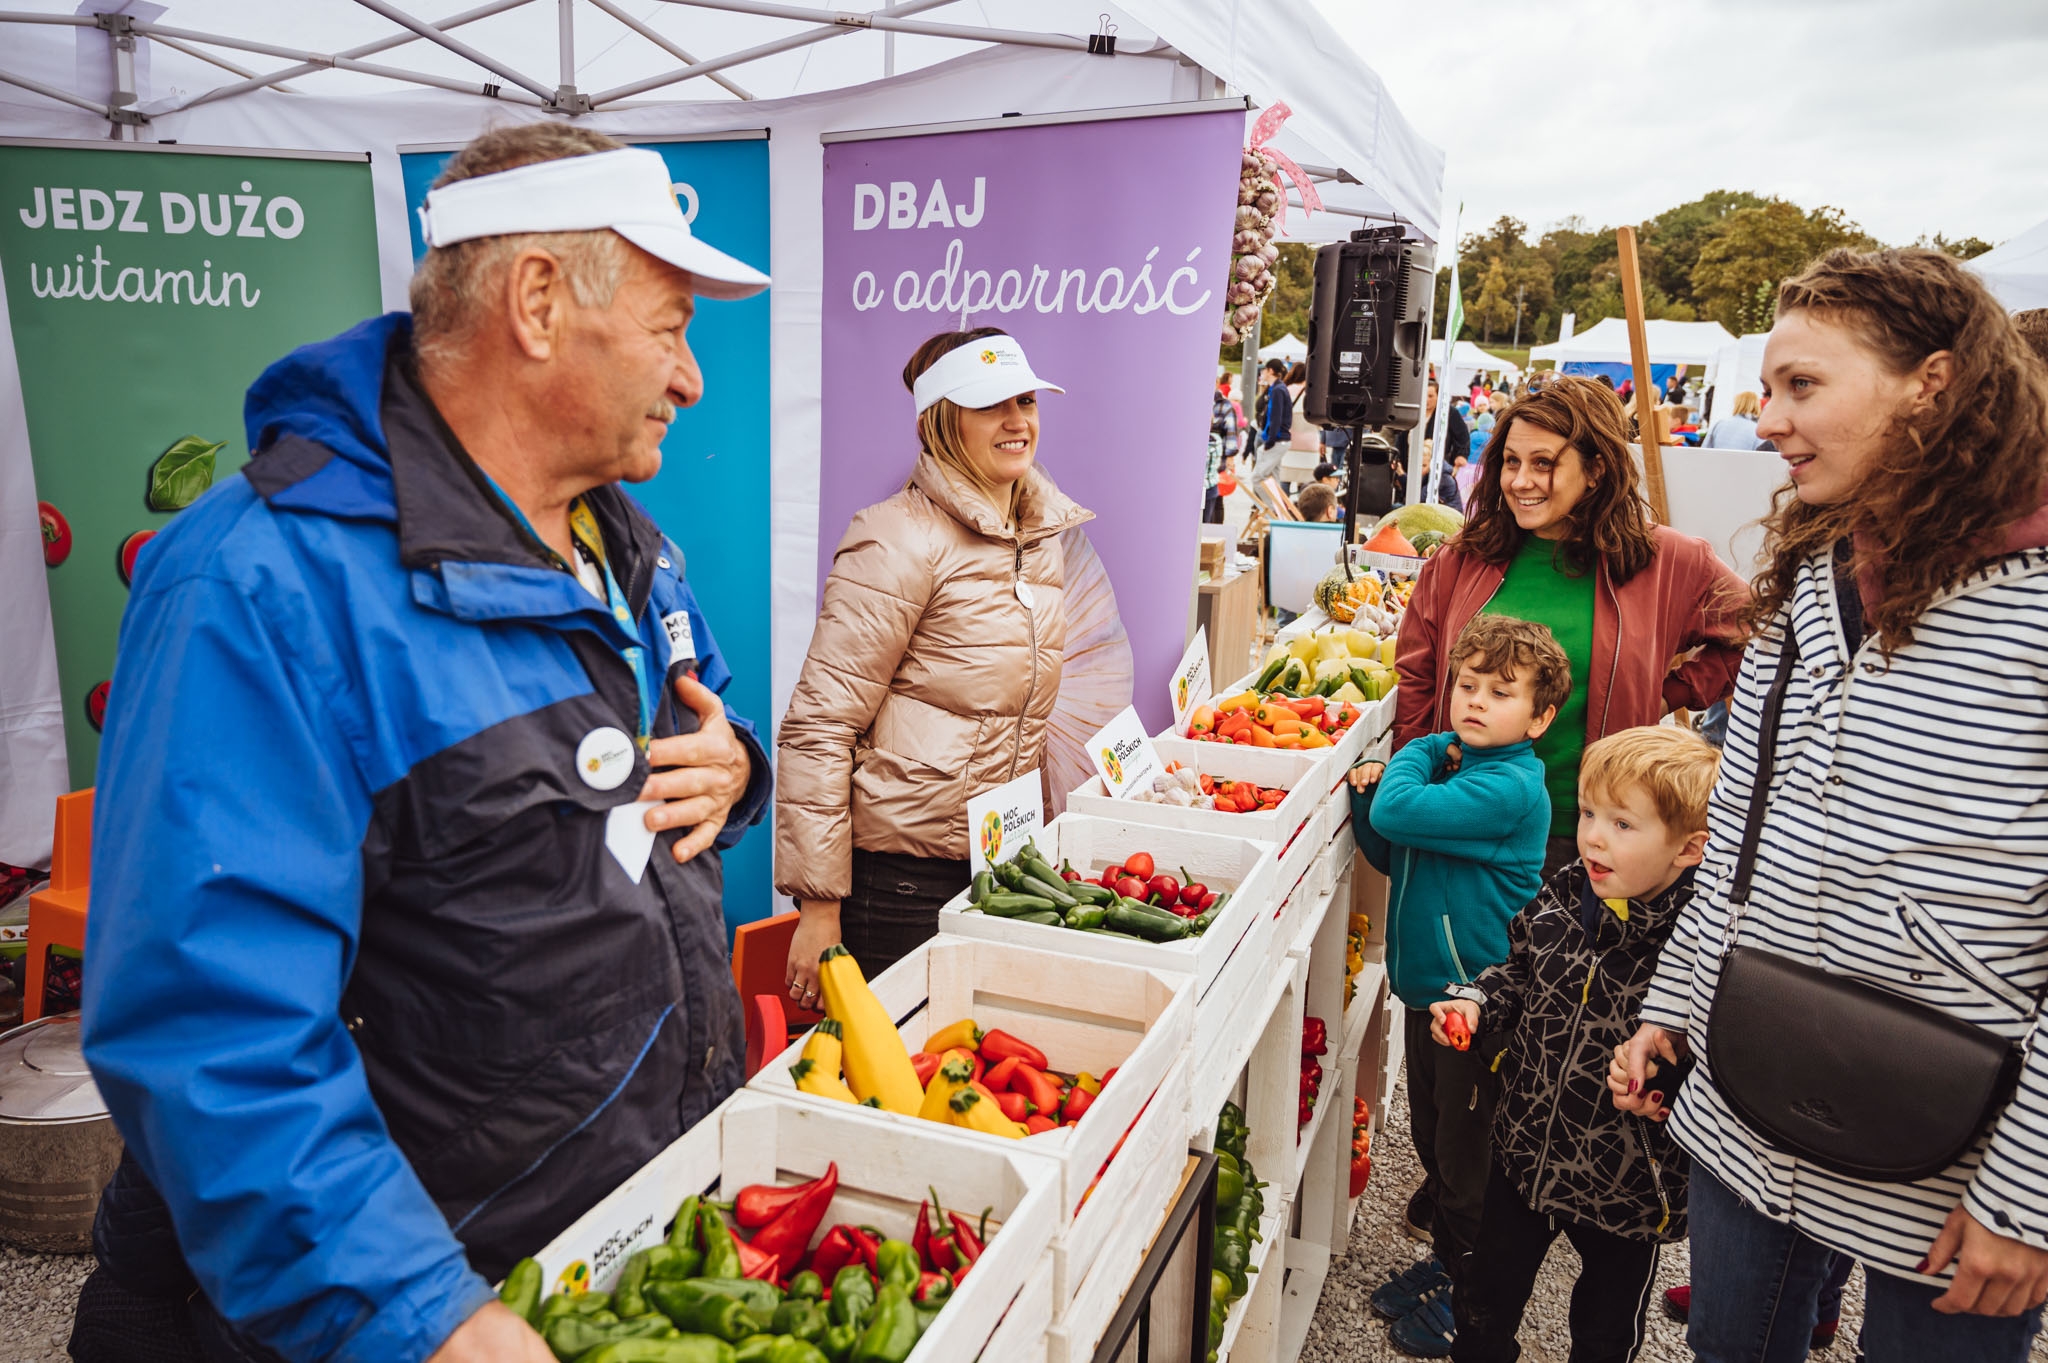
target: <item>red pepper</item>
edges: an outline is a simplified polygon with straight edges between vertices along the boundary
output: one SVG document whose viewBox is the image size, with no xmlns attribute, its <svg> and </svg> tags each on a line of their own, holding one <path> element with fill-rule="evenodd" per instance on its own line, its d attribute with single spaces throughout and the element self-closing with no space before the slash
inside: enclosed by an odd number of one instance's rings
<svg viewBox="0 0 2048 1363">
<path fill-rule="evenodd" d="M 1112 1067 L 1101 1076 L 1101 1083 L 1105 1088 L 1120 1067 Z"/>
<path fill-rule="evenodd" d="M 778 1281 L 777 1272 L 780 1260 L 778 1255 L 760 1250 L 750 1243 L 735 1237 L 735 1242 L 739 1255 L 743 1277 L 773 1283 Z"/>
<path fill-rule="evenodd" d="M 1015 1072 L 1024 1062 L 1020 1057 L 1012 1056 L 995 1063 L 979 1081 L 985 1083 L 988 1089 L 999 1093 L 1007 1090 L 1011 1079 Z"/>
<path fill-rule="evenodd" d="M 958 1212 L 948 1213 L 960 1251 L 970 1266 L 977 1261 L 984 1251 L 987 1232 L 987 1221 L 992 1208 L 985 1208 L 977 1224 Z M 956 1277 L 965 1275 L 965 1268 Z"/>
<path fill-rule="evenodd" d="M 1049 1114 L 1058 1112 L 1062 1103 L 1058 1084 L 1048 1074 L 1021 1064 L 1012 1077 L 1010 1088 L 1013 1094 L 1020 1094 L 1034 1104 L 1039 1111 Z"/>
<path fill-rule="evenodd" d="M 1205 912 L 1214 905 L 1219 896 L 1217 892 L 1209 891 L 1204 893 L 1199 906 L 1200 910 Z"/>
<path fill-rule="evenodd" d="M 1055 1129 L 1057 1124 L 1051 1119 L 1040 1113 L 1032 1113 L 1025 1118 L 1024 1123 L 1028 1134 L 1034 1135 Z"/>
<path fill-rule="evenodd" d="M 750 1230 L 766 1226 L 778 1217 L 790 1205 L 800 1199 L 815 1181 L 791 1185 L 758 1184 L 742 1188 L 735 1197 L 733 1206 L 734 1218 L 741 1227 Z"/>
<path fill-rule="evenodd" d="M 1148 880 L 1155 872 L 1154 860 L 1150 854 L 1141 852 L 1126 858 L 1124 864 L 1127 874 L 1142 880 Z"/>
<path fill-rule="evenodd" d="M 1180 882 L 1170 875 L 1160 874 L 1149 879 L 1146 888 L 1148 894 L 1159 896 L 1164 903 L 1171 904 L 1178 899 L 1181 887 Z"/>
<path fill-rule="evenodd" d="M 1104 870 L 1098 882 L 1103 888 L 1114 889 L 1118 881 L 1125 876 L 1125 869 L 1120 865 L 1111 865 Z"/>
<path fill-rule="evenodd" d="M 1012 1121 L 1021 1123 L 1036 1109 L 1034 1104 L 1022 1094 L 1013 1091 L 995 1095 L 995 1101 L 1005 1116 Z"/>
<path fill-rule="evenodd" d="M 1095 1095 L 1076 1084 L 1068 1094 L 1061 1109 L 1061 1115 L 1067 1121 L 1079 1121 L 1095 1100 Z"/>
<path fill-rule="evenodd" d="M 937 1228 L 933 1229 L 924 1226 L 924 1217 L 921 1210 L 920 1218 L 921 1228 L 927 1229 L 927 1248 L 922 1262 L 928 1270 L 943 1273 L 950 1273 L 966 1265 L 967 1260 L 958 1245 L 956 1231 L 951 1227 L 934 1187 L 928 1187 L 929 1205 L 935 1216 Z"/>
<path fill-rule="evenodd" d="M 1321 1017 L 1309 1016 L 1304 1019 L 1301 1041 L 1301 1051 L 1303 1055 L 1318 1056 L 1327 1053 L 1327 1025 Z"/>
<path fill-rule="evenodd" d="M 1203 896 L 1208 893 L 1206 886 L 1193 880 L 1183 866 L 1181 870 L 1183 883 L 1179 897 L 1182 904 L 1199 908 Z"/>
<path fill-rule="evenodd" d="M 920 1086 L 927 1086 L 943 1061 L 943 1056 L 921 1051 L 911 1055 L 912 1066 Z"/>
<path fill-rule="evenodd" d="M 1041 1071 L 1050 1068 L 1047 1058 L 1041 1050 L 1001 1030 L 992 1030 L 984 1034 L 981 1046 L 981 1054 L 992 1063 L 999 1064 L 1002 1060 L 1013 1057 L 1019 1058 L 1026 1064 Z"/>
<path fill-rule="evenodd" d="M 949 1297 L 953 1288 L 953 1280 L 947 1273 L 927 1271 L 921 1274 L 920 1282 L 912 1299 L 920 1305 L 939 1306 Z"/>
<path fill-rule="evenodd" d="M 1469 1026 L 1462 1013 L 1452 1010 L 1446 1012 L 1443 1021 L 1443 1029 L 1453 1049 L 1460 1051 L 1467 1051 L 1471 1045 L 1472 1036 Z"/>
<path fill-rule="evenodd" d="M 850 1228 L 858 1261 L 866 1267 L 871 1274 L 877 1271 L 877 1254 L 882 1234 L 874 1228 L 866 1226 L 856 1226 Z"/>
<path fill-rule="evenodd" d="M 767 1281 L 778 1281 L 792 1273 L 827 1211 L 836 1193 L 838 1179 L 836 1163 L 829 1163 L 825 1174 L 804 1187 L 802 1195 L 790 1204 L 768 1225 L 756 1233 L 749 1247 L 757 1253 L 766 1255 L 769 1259 L 765 1276 Z M 762 1276 L 747 1269 L 746 1276 Z"/>
<path fill-rule="evenodd" d="M 1121 897 L 1136 899 L 1142 899 L 1146 893 L 1145 883 L 1132 876 L 1126 875 L 1115 882 L 1114 890 Z"/>
<path fill-rule="evenodd" d="M 929 1267 L 931 1263 L 931 1253 L 929 1247 L 931 1236 L 929 1220 L 930 1204 L 929 1200 L 921 1201 L 917 1216 L 917 1225 L 912 1237 L 912 1245 L 921 1264 Z"/>
<path fill-rule="evenodd" d="M 860 1258 L 853 1236 L 855 1227 L 842 1223 L 831 1228 L 812 1255 L 809 1266 L 828 1286 L 839 1269 Z"/>
</svg>

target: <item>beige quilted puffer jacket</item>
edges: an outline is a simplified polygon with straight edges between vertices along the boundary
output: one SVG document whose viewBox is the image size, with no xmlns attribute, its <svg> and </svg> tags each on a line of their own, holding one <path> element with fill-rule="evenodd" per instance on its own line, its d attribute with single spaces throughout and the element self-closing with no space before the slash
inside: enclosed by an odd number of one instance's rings
<svg viewBox="0 0 2048 1363">
<path fill-rule="evenodd" d="M 1058 691 L 1065 636 L 1062 531 L 1093 519 L 1035 465 L 1019 487 L 1016 530 L 1007 529 L 988 496 L 922 453 L 906 489 L 856 515 L 837 549 L 808 654 L 777 739 L 776 890 L 798 899 L 840 901 L 851 892 L 851 849 L 962 860 L 967 857 L 966 800 L 1038 765 Z M 1028 584 L 1029 608 L 1019 599 L 1018 581 Z"/>
</svg>

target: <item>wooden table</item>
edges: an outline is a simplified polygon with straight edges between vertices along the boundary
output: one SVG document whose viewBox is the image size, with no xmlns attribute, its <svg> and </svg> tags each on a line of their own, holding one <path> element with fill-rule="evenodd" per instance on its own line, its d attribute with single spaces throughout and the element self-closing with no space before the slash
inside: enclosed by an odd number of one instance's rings
<svg viewBox="0 0 2048 1363">
<path fill-rule="evenodd" d="M 1218 687 L 1244 675 L 1253 665 L 1253 654 L 1258 638 L 1261 595 L 1257 573 L 1245 570 L 1198 585 L 1196 623 L 1207 631 L 1212 678 Z"/>
</svg>

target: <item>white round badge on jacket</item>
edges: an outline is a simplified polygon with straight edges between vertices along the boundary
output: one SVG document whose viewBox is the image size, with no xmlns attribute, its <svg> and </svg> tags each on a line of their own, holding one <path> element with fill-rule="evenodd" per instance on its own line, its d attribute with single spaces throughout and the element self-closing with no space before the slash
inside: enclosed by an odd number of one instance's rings
<svg viewBox="0 0 2048 1363">
<path fill-rule="evenodd" d="M 1035 609 L 1035 602 L 1034 595 L 1030 586 L 1024 579 L 1020 578 L 1016 581 L 1015 588 L 1016 597 L 1027 610 Z"/>
<path fill-rule="evenodd" d="M 576 766 L 578 774 L 585 784 L 597 790 L 608 791 L 616 788 L 627 779 L 634 767 L 634 745 L 631 737 L 618 727 L 606 726 L 592 730 L 580 741 L 576 754 Z"/>
</svg>

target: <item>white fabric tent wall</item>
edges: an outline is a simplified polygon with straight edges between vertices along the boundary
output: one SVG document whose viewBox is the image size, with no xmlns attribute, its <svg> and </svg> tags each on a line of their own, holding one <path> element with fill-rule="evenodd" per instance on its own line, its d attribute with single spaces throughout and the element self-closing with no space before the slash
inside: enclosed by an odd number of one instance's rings
<svg viewBox="0 0 2048 1363">
<path fill-rule="evenodd" d="M 1293 333 L 1289 333 L 1269 344 L 1262 343 L 1260 347 L 1260 358 L 1279 358 L 1291 364 L 1305 360 L 1308 353 L 1308 344 Z"/>
<path fill-rule="evenodd" d="M 1761 392 L 1761 371 L 1763 351 L 1769 333 L 1750 333 L 1719 349 L 1708 363 L 1704 381 L 1713 398 L 1701 421 L 1703 429 L 1731 412 L 1735 397 L 1744 391 Z"/>
<path fill-rule="evenodd" d="M 771 177 L 772 529 L 775 715 L 786 708 L 815 618 L 820 422 L 822 242 L 822 133 L 968 120 L 1153 106 L 1204 98 L 1241 79 L 1317 112 L 1297 124 L 1353 129 L 1316 159 L 1344 165 L 1360 182 L 1341 186 L 1361 201 L 1397 206 L 1424 235 L 1433 234 L 1442 155 L 1415 136 L 1374 76 L 1333 34 L 1285 71 L 1267 69 L 1268 21 L 1236 23 L 1242 0 L 1206 0 L 1198 5 L 1150 6 L 1173 29 L 1202 19 L 1195 41 L 1222 69 L 1162 58 L 1097 58 L 1062 50 L 1000 44 L 937 62 L 927 41 L 922 66 L 903 74 L 769 99 L 712 98 L 603 108 L 580 121 L 615 136 L 646 138 L 769 128 Z M 403 87 L 399 94 L 297 95 L 267 90 L 154 116 L 147 137 L 198 146 L 370 151 L 385 307 L 403 309 L 412 268 L 398 147 L 462 141 L 491 124 L 553 116 L 534 106 Z M 51 800 L 66 787 L 58 689 L 12 333 L 0 326 L 0 603 L 26 646 L 0 668 L 0 858 L 36 864 L 49 854 Z M 0 127 L 9 136 L 104 140 L 109 124 L 95 114 L 25 94 L 0 102 Z M 60 86 L 70 83 L 73 30 L 9 26 L 7 66 Z M 156 51 L 156 86 L 205 89 L 228 77 L 171 49 Z M 1039 27 L 1072 4 L 982 0 L 978 9 L 1009 11 L 1020 27 Z M 177 21 L 199 25 L 191 11 L 248 11 L 244 0 L 198 0 L 177 7 Z M 876 48 L 878 35 L 865 33 L 816 45 L 815 51 L 844 53 Z M 405 55 L 415 70 L 446 64 L 451 56 L 420 44 Z M 294 39 L 339 48 L 362 33 L 323 29 Z M 849 57 L 834 72 L 849 79 L 878 69 Z M 1374 167 L 1356 157 L 1384 155 L 1390 175 L 1376 188 Z M 779 76 L 785 89 L 803 85 L 806 66 Z M 142 90 L 142 100 L 159 109 L 180 99 Z M 702 79 L 676 90 L 716 95 Z M 335 71 L 311 79 L 365 82 Z M 1119 37 L 1145 46 L 1154 40 L 1142 32 Z M 242 57 L 272 71 L 274 58 Z M 1304 0 L 1277 0 L 1309 14 Z"/>
<path fill-rule="evenodd" d="M 1681 322 L 1657 319 L 1644 322 L 1650 361 L 1656 363 L 1706 365 L 1723 346 L 1734 343 L 1737 338 L 1717 322 Z M 1568 362 L 1627 362 L 1631 359 L 1626 322 L 1621 318 L 1605 318 L 1592 328 L 1560 342 L 1534 347 L 1530 353 L 1530 361 L 1551 360 L 1561 366 Z"/>
<path fill-rule="evenodd" d="M 2048 306 L 2048 221 L 2043 221 L 1993 250 L 1964 263 L 1965 267 L 1979 274 L 2007 309 L 2015 312 Z"/>
</svg>

